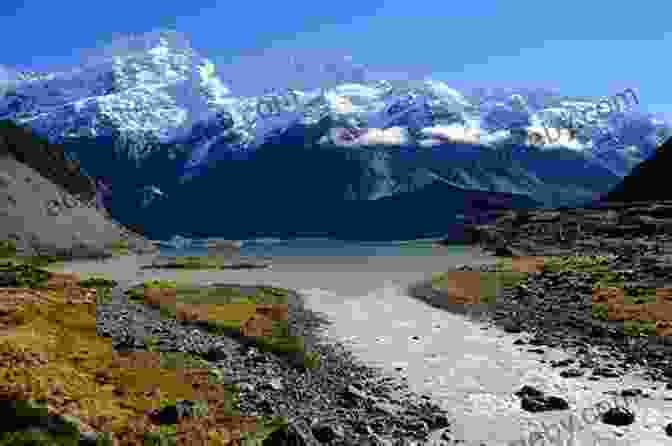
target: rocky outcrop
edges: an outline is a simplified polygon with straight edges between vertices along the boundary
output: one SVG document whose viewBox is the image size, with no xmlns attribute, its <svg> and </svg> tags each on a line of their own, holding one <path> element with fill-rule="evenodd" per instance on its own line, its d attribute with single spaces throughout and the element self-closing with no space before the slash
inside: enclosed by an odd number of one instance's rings
<svg viewBox="0 0 672 446">
<path fill-rule="evenodd" d="M 95 207 L 97 191 L 93 180 L 80 172 L 76 163 L 68 160 L 59 146 L 49 144 L 43 140 L 32 135 L 30 131 L 17 127 L 10 123 L 3 122 L 0 126 L 0 240 L 10 240 L 16 245 L 19 255 L 45 255 L 69 258 L 99 258 L 112 256 L 117 248 L 125 248 L 131 251 L 148 252 L 157 250 L 149 241 L 125 228 Z"/>
<path fill-rule="evenodd" d="M 88 202 L 94 199 L 96 194 L 96 185 L 94 180 L 81 172 L 79 163 L 75 160 L 69 159 L 60 146 L 49 143 L 47 139 L 38 136 L 30 129 L 18 126 L 10 120 L 0 121 L 0 156 L 8 155 L 33 169 L 41 176 L 59 186 L 81 201 Z"/>
<path fill-rule="evenodd" d="M 601 201 L 618 202 L 628 202 L 644 200 L 667 200 L 672 199 L 672 189 L 666 186 L 669 173 L 672 166 L 672 139 L 666 142 L 659 147 L 653 157 L 642 162 L 633 169 L 631 173 L 627 176 L 611 191 L 602 198 Z"/>
</svg>

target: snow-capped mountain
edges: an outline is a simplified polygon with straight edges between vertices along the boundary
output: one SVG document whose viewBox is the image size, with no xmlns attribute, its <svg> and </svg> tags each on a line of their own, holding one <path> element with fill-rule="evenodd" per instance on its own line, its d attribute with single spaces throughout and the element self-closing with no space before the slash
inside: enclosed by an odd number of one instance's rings
<svg viewBox="0 0 672 446">
<path fill-rule="evenodd" d="M 522 194 L 547 205 L 572 204 L 587 200 L 610 189 L 639 162 L 653 155 L 656 145 L 672 133 L 672 126 L 628 106 L 596 117 L 580 110 L 596 109 L 603 98 L 570 97 L 539 89 L 457 91 L 439 80 L 396 81 L 368 80 L 362 75 L 322 89 L 273 91 L 260 96 L 239 96 L 224 84 L 212 62 L 198 54 L 180 33 L 161 31 L 132 37 L 113 45 L 79 68 L 57 73 L 22 72 L 0 98 L 0 118 L 27 125 L 52 142 L 64 142 L 85 169 L 96 176 L 112 177 L 117 195 L 123 190 L 141 195 L 139 208 L 174 205 L 189 194 L 204 194 L 206 186 L 237 194 L 256 186 L 259 177 L 272 178 L 274 169 L 290 169 L 305 189 L 328 190 L 329 199 L 374 200 L 420 190 L 437 182 L 451 187 L 492 192 Z M 285 187 L 280 184 L 264 185 L 265 189 Z M 342 171 L 332 171 L 335 164 L 342 165 Z M 236 176 L 245 170 L 247 177 Z M 275 181 L 286 183 L 280 176 Z"/>
</svg>

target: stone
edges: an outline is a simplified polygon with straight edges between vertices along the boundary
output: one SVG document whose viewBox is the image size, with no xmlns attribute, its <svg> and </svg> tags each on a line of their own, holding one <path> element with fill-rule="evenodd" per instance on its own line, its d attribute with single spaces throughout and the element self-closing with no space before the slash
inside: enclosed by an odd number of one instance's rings
<svg viewBox="0 0 672 446">
<path fill-rule="evenodd" d="M 348 385 L 346 389 L 342 393 L 341 391 L 341 396 L 345 403 L 350 407 L 358 406 L 369 399 L 369 396 L 365 393 L 359 390 L 352 385 Z"/>
<path fill-rule="evenodd" d="M 6 172 L 0 172 L 0 187 L 5 188 L 9 187 L 14 181 L 14 178 Z"/>
<path fill-rule="evenodd" d="M 229 355 L 225 349 L 215 347 L 211 347 L 202 355 L 204 359 L 208 361 L 215 362 L 225 360 L 229 358 Z"/>
<path fill-rule="evenodd" d="M 279 379 L 271 379 L 271 380 L 267 382 L 264 388 L 276 391 L 280 391 L 284 390 L 284 387 Z"/>
<path fill-rule="evenodd" d="M 18 274 L 15 272 L 10 272 L 12 271 L 6 272 L 0 271 L 0 287 L 14 287 L 18 286 Z"/>
<path fill-rule="evenodd" d="M 525 385 L 518 391 L 514 394 L 521 398 L 521 408 L 529 412 L 536 412 L 556 410 L 565 410 L 569 408 L 567 401 L 559 397 L 544 395 L 541 391 L 530 386 Z"/>
<path fill-rule="evenodd" d="M 149 416 L 152 421 L 156 424 L 176 424 L 180 417 L 193 417 L 195 414 L 194 407 L 195 409 L 195 402 L 188 400 L 179 400 L 174 404 L 167 405 L 160 409 L 152 411 Z"/>
<path fill-rule="evenodd" d="M 60 214 L 61 206 L 59 202 L 55 200 L 49 200 L 46 205 L 46 209 L 47 215 L 52 216 L 57 216 Z"/>
<path fill-rule="evenodd" d="M 326 443 L 334 441 L 343 439 L 345 436 L 343 429 L 338 426 L 334 426 L 327 424 L 322 423 L 318 423 L 312 427 L 312 432 L 315 438 L 321 443 Z"/>
<path fill-rule="evenodd" d="M 584 372 L 578 369 L 569 369 L 562 371 L 560 374 L 561 377 L 566 378 L 572 378 L 579 377 L 584 375 Z"/>
<path fill-rule="evenodd" d="M 504 242 L 499 242 L 495 245 L 494 250 L 494 255 L 504 257 L 523 257 L 524 253 L 520 250 L 511 246 Z"/>
<path fill-rule="evenodd" d="M 316 446 L 320 444 L 316 438 L 313 435 L 311 429 L 300 428 L 296 423 L 290 423 L 287 429 L 279 429 L 270 434 L 261 444 L 263 446 Z"/>
<path fill-rule="evenodd" d="M 520 325 L 514 321 L 507 321 L 503 326 L 504 331 L 508 333 L 513 333 L 511 334 L 519 333 L 523 330 L 522 329 Z M 519 342 L 518 346 L 519 345 L 525 342 L 518 340 L 515 342 Z"/>
<path fill-rule="evenodd" d="M 612 425 L 617 426 L 626 426 L 631 424 L 635 421 L 635 416 L 633 412 L 625 408 L 619 407 L 612 407 L 603 414 L 602 413 L 601 419 L 603 423 Z"/>
<path fill-rule="evenodd" d="M 85 432 L 80 432 L 79 443 L 78 441 L 78 446 L 97 446 L 98 442 L 99 434 L 96 432 L 90 431 Z"/>
</svg>

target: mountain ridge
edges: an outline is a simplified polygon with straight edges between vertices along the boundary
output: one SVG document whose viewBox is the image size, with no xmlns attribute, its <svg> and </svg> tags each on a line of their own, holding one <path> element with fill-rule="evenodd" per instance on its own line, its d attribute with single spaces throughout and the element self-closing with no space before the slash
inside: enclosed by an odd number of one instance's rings
<svg viewBox="0 0 672 446">
<path fill-rule="evenodd" d="M 44 255 L 70 258 L 106 258 L 114 255 L 116 246 L 123 244 L 132 252 L 154 252 L 155 248 L 150 241 L 124 227 L 110 218 L 105 209 L 99 206 L 99 192 L 94 179 L 80 172 L 78 164 L 66 158 L 62 148 L 34 135 L 29 129 L 22 128 L 9 121 L 0 121 L 0 240 L 10 240 L 15 244 L 19 255 Z"/>
<path fill-rule="evenodd" d="M 669 139 L 657 149 L 655 154 L 650 158 L 642 162 L 634 168 L 630 174 L 626 177 L 599 201 L 606 202 L 631 202 L 649 200 L 668 200 L 672 199 L 672 193 L 669 187 L 664 187 L 666 177 L 669 173 L 672 166 L 672 139 Z"/>
<path fill-rule="evenodd" d="M 211 219 L 213 190 L 226 203 L 255 201 L 255 207 L 275 206 L 269 196 L 291 202 L 298 222 L 310 220 L 310 205 L 321 200 L 336 213 L 358 208 L 343 201 L 362 201 L 372 206 L 377 200 L 417 192 L 439 180 L 460 190 L 523 195 L 542 206 L 575 205 L 610 191 L 634 165 L 653 154 L 656 140 L 672 129 L 648 115 L 628 110 L 602 117 L 596 125 L 580 123 L 574 140 L 545 141 L 539 122 L 543 115 L 556 116 L 585 106 L 586 100 L 533 89 L 462 94 L 440 81 L 347 80 L 323 89 L 296 92 L 296 103 L 283 102 L 288 108 L 272 116 L 261 116 L 258 107 L 263 98 L 280 99 L 278 91 L 255 97 L 237 97 L 223 84 L 212 62 L 193 51 L 187 41 L 162 32 L 132 38 L 130 45 L 119 45 L 80 69 L 67 73 L 26 75 L 0 103 L 0 116 L 29 127 L 52 142 L 63 143 L 68 156 L 93 176 L 109 178 L 112 192 L 106 201 L 110 214 L 120 221 L 163 234 L 165 228 L 149 228 L 148 223 L 162 224 L 150 214 L 160 208 L 180 209 L 199 201 L 203 207 L 191 213 L 196 220 Z M 598 131 L 607 128 L 618 135 L 616 146 L 593 151 Z M 220 227 L 254 225 L 244 213 L 233 212 L 236 222 L 221 218 Z M 470 195 L 451 192 L 449 208 L 456 208 Z M 263 233 L 274 233 L 273 222 L 267 220 Z M 385 222 L 370 223 L 369 234 Z M 562 127 L 563 123 L 553 117 L 549 125 Z M 407 200 L 392 201 L 405 204 L 397 210 L 403 215 Z M 182 227 L 175 233 L 186 233 L 190 228 Z M 310 229 L 325 232 L 327 226 Z M 135 214 L 146 216 L 144 223 Z"/>
</svg>

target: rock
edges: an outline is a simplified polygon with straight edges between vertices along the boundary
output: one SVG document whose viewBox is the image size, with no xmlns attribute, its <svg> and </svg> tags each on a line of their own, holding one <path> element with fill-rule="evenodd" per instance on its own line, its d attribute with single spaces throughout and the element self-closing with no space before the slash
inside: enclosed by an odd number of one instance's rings
<svg viewBox="0 0 672 446">
<path fill-rule="evenodd" d="M 47 215 L 52 216 L 57 216 L 59 215 L 61 210 L 61 206 L 59 202 L 55 200 L 50 200 L 47 202 L 46 209 Z"/>
<path fill-rule="evenodd" d="M 633 398 L 640 397 L 643 395 L 643 391 L 640 389 L 626 389 L 621 391 L 621 396 L 625 398 Z"/>
<path fill-rule="evenodd" d="M 343 430 L 340 426 L 334 426 L 327 424 L 322 423 L 318 423 L 311 428 L 312 432 L 315 438 L 321 443 L 326 443 L 342 439 L 346 436 Z"/>
<path fill-rule="evenodd" d="M 593 370 L 593 376 L 609 378 L 616 378 L 621 376 L 617 371 L 604 367 L 598 367 Z"/>
<path fill-rule="evenodd" d="M 521 325 L 513 321 L 508 321 L 503 324 L 503 328 L 505 332 L 510 333 L 520 333 L 522 330 Z M 518 344 L 516 345 L 524 344 L 524 342 L 519 340 L 517 340 Z"/>
<path fill-rule="evenodd" d="M 556 410 L 565 410 L 569 408 L 568 403 L 563 398 L 552 396 L 545 396 L 541 398 L 535 398 L 523 397 L 521 401 L 521 408 L 529 412 L 536 412 Z"/>
<path fill-rule="evenodd" d="M 264 387 L 264 388 L 276 391 L 280 391 L 284 390 L 284 387 L 279 379 L 272 379 L 266 383 Z"/>
<path fill-rule="evenodd" d="M 0 187 L 5 188 L 9 187 L 14 181 L 14 178 L 6 172 L 0 172 Z"/>
<path fill-rule="evenodd" d="M 211 347 L 202 355 L 204 359 L 211 362 L 215 362 L 224 360 L 228 359 L 229 355 L 226 350 L 221 348 Z"/>
<path fill-rule="evenodd" d="M 111 252 L 103 247 L 90 241 L 82 241 L 74 244 L 69 250 L 72 258 L 94 259 L 101 258 L 108 258 L 112 256 Z"/>
<path fill-rule="evenodd" d="M 516 396 L 523 397 L 541 397 L 543 396 L 543 392 L 531 386 L 525 385 L 520 389 L 520 390 L 515 393 Z"/>
<path fill-rule="evenodd" d="M 340 394 L 344 402 L 350 407 L 355 407 L 360 405 L 365 401 L 369 400 L 369 396 L 365 393 L 359 390 L 352 385 L 348 385 L 348 387 Z"/>
<path fill-rule="evenodd" d="M 536 412 L 556 410 L 565 410 L 569 408 L 567 401 L 559 397 L 544 395 L 541 391 L 530 386 L 525 385 L 518 391 L 514 395 L 521 397 L 521 408 L 529 412 Z"/>
<path fill-rule="evenodd" d="M 603 414 L 602 413 L 601 419 L 603 423 L 618 426 L 626 426 L 631 424 L 635 421 L 635 416 L 633 412 L 627 409 L 620 407 L 612 407 Z"/>
<path fill-rule="evenodd" d="M 560 374 L 561 377 L 566 378 L 574 378 L 579 377 L 584 375 L 584 372 L 578 369 L 569 369 L 562 371 Z"/>
<path fill-rule="evenodd" d="M 14 287 L 18 286 L 18 274 L 15 272 L 4 272 L 0 271 L 0 287 Z"/>
<path fill-rule="evenodd" d="M 487 244 L 492 243 L 496 241 L 498 236 L 496 232 L 492 226 L 484 225 L 465 225 L 464 228 L 465 239 L 465 243 L 470 244 Z"/>
<path fill-rule="evenodd" d="M 97 446 L 98 442 L 99 434 L 96 432 L 91 431 L 87 432 L 81 432 L 79 439 L 78 446 Z"/>
<path fill-rule="evenodd" d="M 179 417 L 193 417 L 195 414 L 194 410 L 195 404 L 193 401 L 187 400 L 179 400 L 174 404 L 168 405 L 158 410 L 155 410 L 150 413 L 150 419 L 157 424 L 177 424 Z"/>
<path fill-rule="evenodd" d="M 262 446 L 317 446 L 320 444 L 313 435 L 311 430 L 299 425 L 296 423 L 290 423 L 287 429 L 279 429 L 275 431 L 262 442 Z"/>
<path fill-rule="evenodd" d="M 507 257 L 523 257 L 525 254 L 521 251 L 511 246 L 504 242 L 498 242 L 495 246 L 493 251 L 496 256 Z"/>
</svg>

